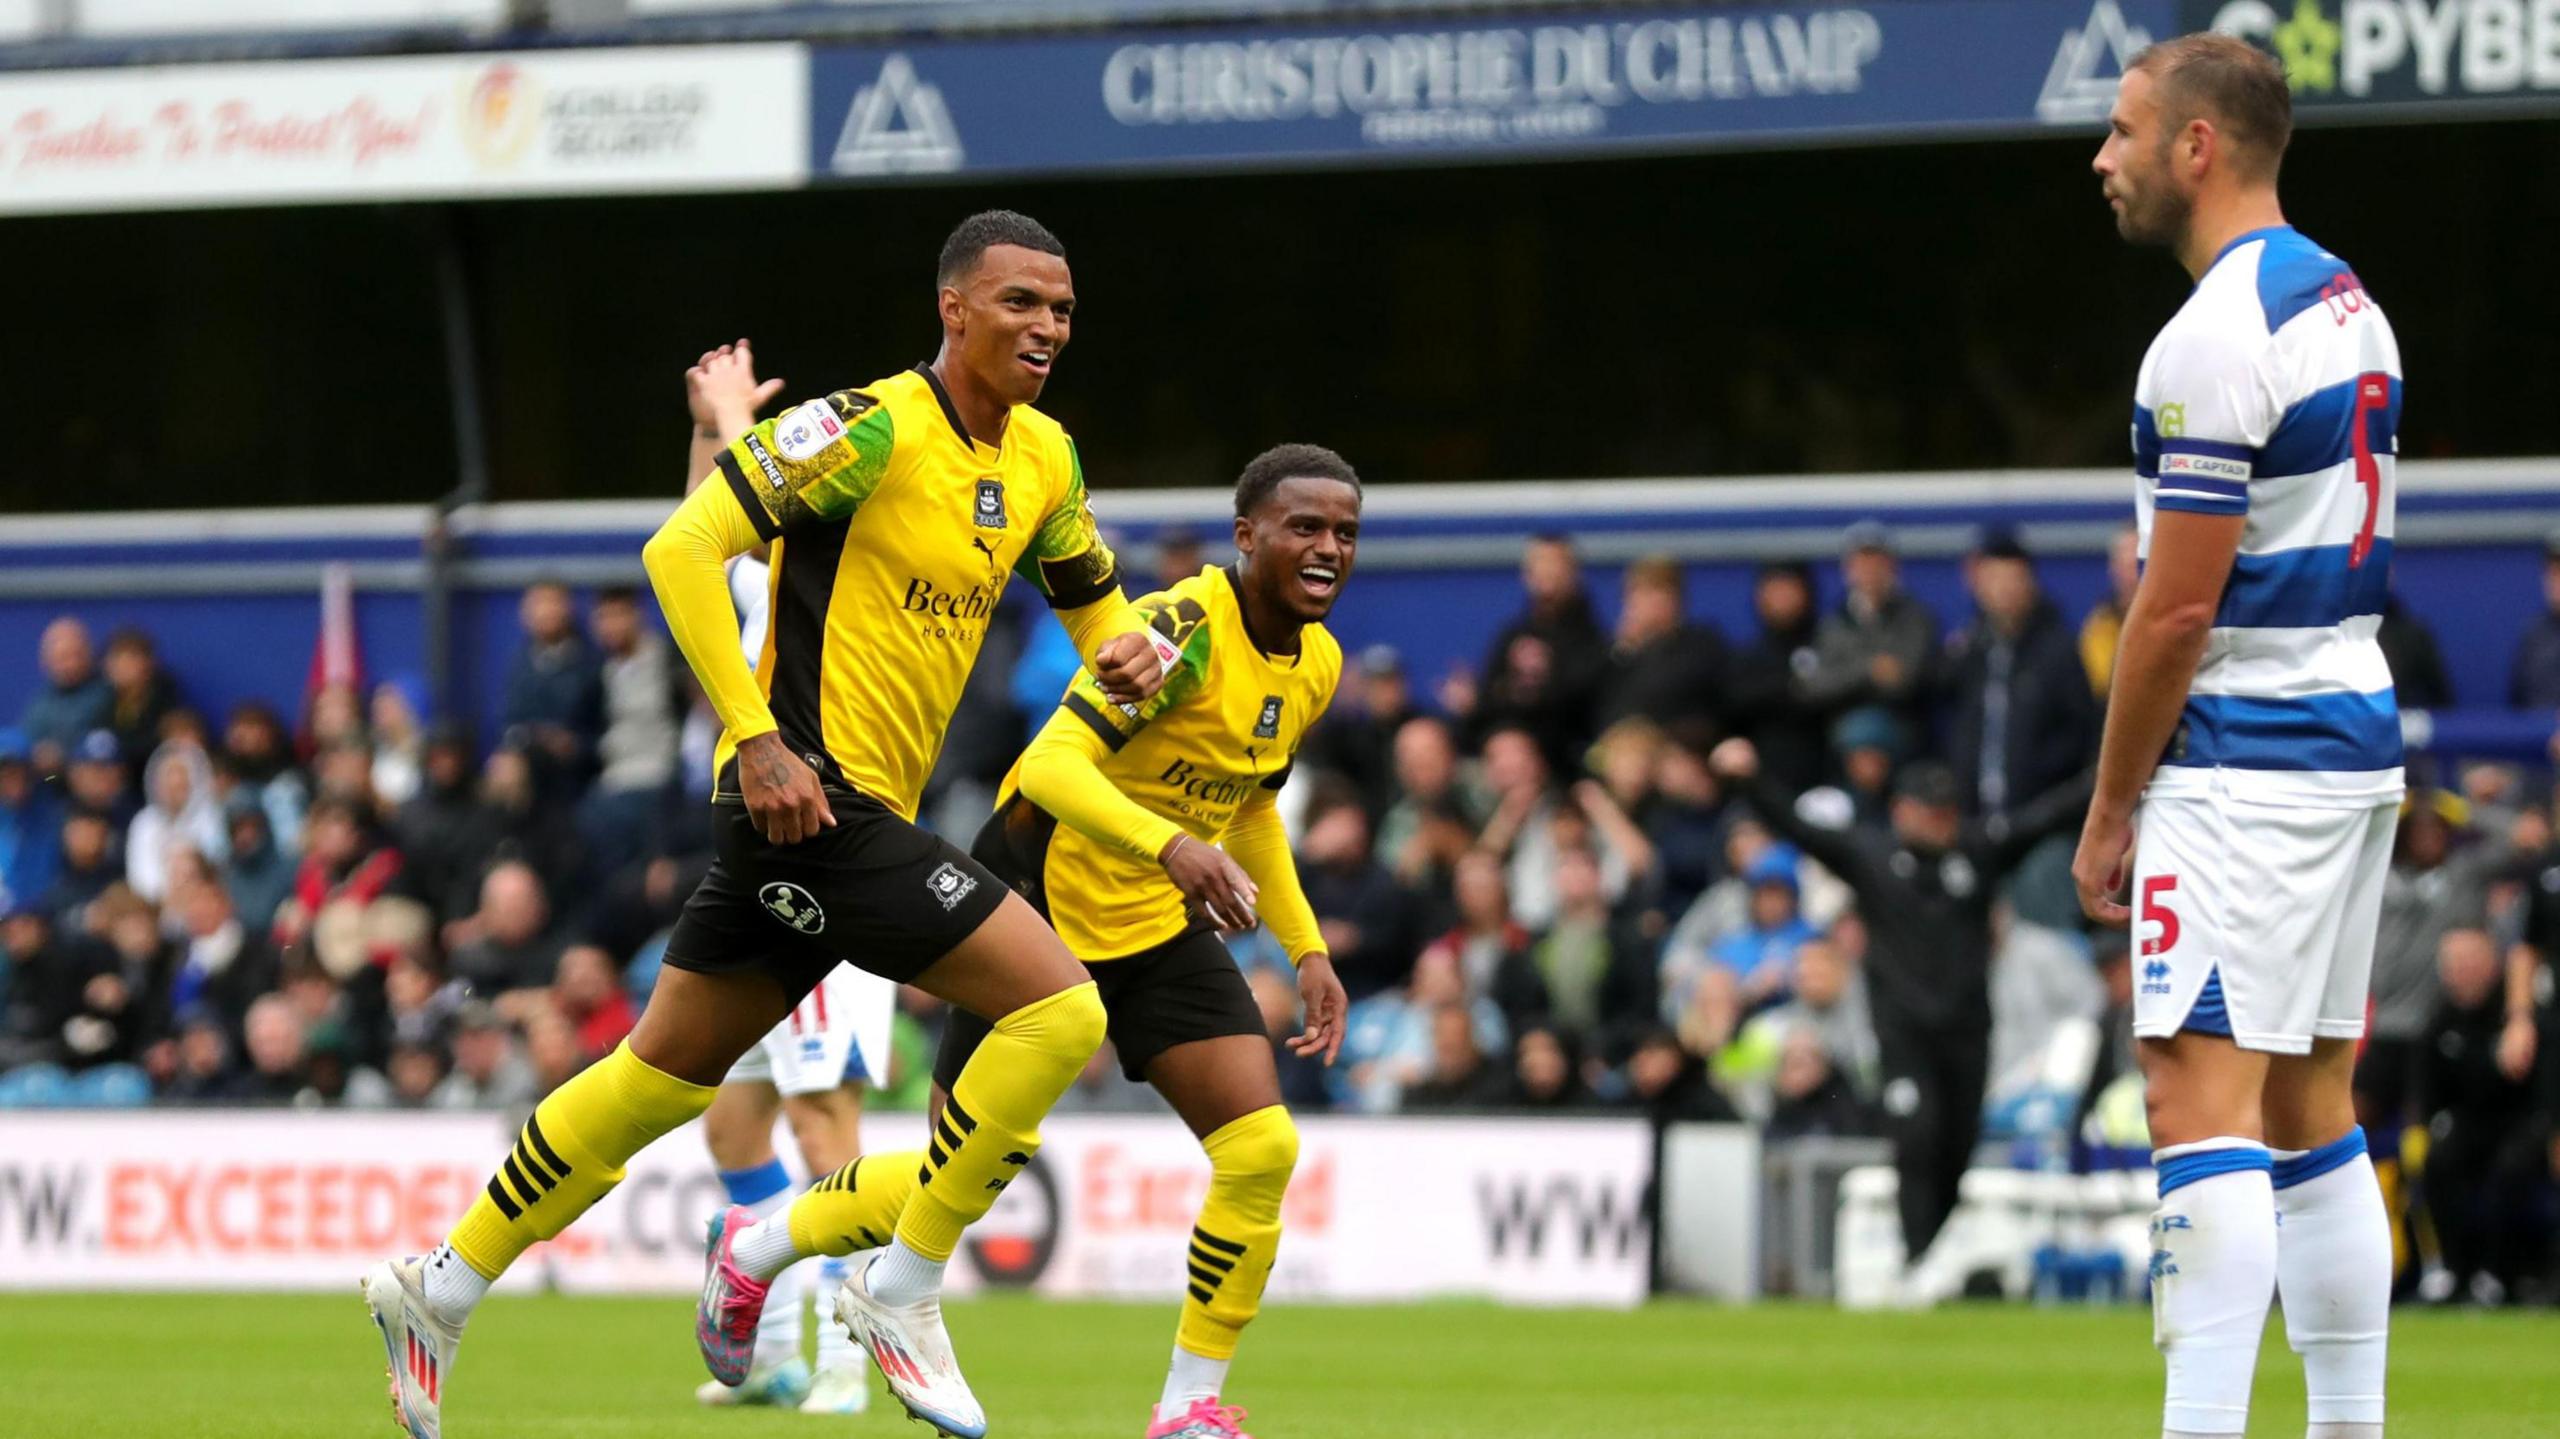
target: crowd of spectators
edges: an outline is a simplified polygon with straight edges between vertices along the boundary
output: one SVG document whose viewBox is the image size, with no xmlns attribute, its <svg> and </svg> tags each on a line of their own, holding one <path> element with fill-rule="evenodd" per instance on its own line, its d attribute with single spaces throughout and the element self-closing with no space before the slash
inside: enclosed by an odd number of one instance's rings
<svg viewBox="0 0 2560 1439">
<path fill-rule="evenodd" d="M 1566 540 L 1525 547 L 1522 610 L 1499 628 L 1481 664 L 1423 685 L 1384 647 L 1356 654 L 1289 794 L 1304 883 L 1353 1004 L 1340 1063 L 1327 1070 L 1276 1046 L 1298 1023 L 1291 971 L 1260 931 L 1230 937 L 1269 1019 L 1290 1102 L 1353 1111 L 1600 1110 L 1754 1121 L 1774 1137 L 1886 1135 L 1920 1103 L 1885 1078 L 1892 1023 L 1933 977 L 1878 970 L 1929 948 L 1904 909 L 1864 914 L 1846 876 L 1810 858 L 1831 832 L 1892 849 L 1898 800 L 1919 796 L 1993 831 L 2067 800 L 2095 753 L 2115 636 L 2137 576 L 2129 536 L 2111 554 L 2111 594 L 2075 623 L 2042 591 L 2034 558 L 2010 535 L 1985 535 L 1964 566 L 1973 610 L 1950 625 L 1904 588 L 1892 535 L 1862 524 L 1844 538 L 1839 602 L 1820 606 L 1810 565 L 1773 562 L 1757 572 L 1748 631 L 1729 635 L 1690 611 L 1677 563 L 1631 564 L 1608 625 Z M 0 747 L 0 1103 L 258 1102 L 387 1107 L 522 1107 L 618 1042 L 646 1000 L 665 931 L 710 858 L 700 804 L 717 723 L 636 594 L 528 589 L 495 735 L 436 722 L 412 680 L 316 690 L 294 718 L 250 702 L 214 719 L 191 708 L 139 631 L 96 638 L 70 617 L 43 633 L 41 691 Z M 2437 1292 L 2488 1299 L 2548 1284 L 2560 1167 L 2550 971 L 2560 947 L 2560 855 L 2553 814 L 2514 766 L 2481 763 L 2450 773 L 2416 770 L 2386 904 L 2358 1099 L 2379 1156 L 2404 1157 L 2431 1214 Z M 2084 931 L 2067 870 L 2076 824 L 2041 827 L 2000 852 L 1982 1060 L 1990 1136 L 2047 1158 L 2143 1149 L 2131 1075 L 2130 967 L 2122 937 Z M 924 813 L 950 829 L 970 825 L 1059 677 L 1055 625 L 1027 615 L 973 682 Z M 2560 710 L 2560 551 L 2554 551 L 2545 615 L 2516 656 L 2513 704 Z M 908 992 L 885 1106 L 919 1103 L 936 1009 Z M 2408 694 L 2441 694 L 2444 669 L 2418 619 L 2395 611 L 2385 646 Z M 1138 1102 L 1101 1056 L 1069 1107 Z"/>
</svg>

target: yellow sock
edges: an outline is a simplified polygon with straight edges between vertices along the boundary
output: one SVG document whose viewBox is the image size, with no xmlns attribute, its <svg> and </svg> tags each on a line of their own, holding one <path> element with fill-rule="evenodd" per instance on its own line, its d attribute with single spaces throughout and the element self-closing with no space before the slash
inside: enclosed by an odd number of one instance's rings
<svg viewBox="0 0 2560 1439">
<path fill-rule="evenodd" d="M 1214 1169 L 1187 1255 L 1189 1281 L 1177 1334 L 1178 1347 L 1207 1358 L 1228 1361 L 1236 1351 L 1241 1330 L 1255 1316 L 1275 1258 L 1281 1230 L 1281 1206 L 1298 1153 L 1298 1135 L 1287 1109 L 1276 1104 L 1238 1118 L 1210 1134 L 1202 1141 Z"/>
<path fill-rule="evenodd" d="M 887 1244 L 903 1210 L 916 1191 L 917 1174 L 926 1157 L 920 1150 L 865 1155 L 819 1181 L 798 1196 L 788 1210 L 788 1226 L 795 1250 L 803 1257 L 838 1256 Z"/>
<path fill-rule="evenodd" d="M 633 1054 L 626 1042 L 545 1097 L 524 1126 L 514 1147 L 446 1242 L 482 1276 L 495 1279 L 530 1245 L 558 1234 L 623 1179 L 625 1163 L 644 1146 L 705 1111 L 716 1090 L 692 1084 L 653 1068 Z"/>
<path fill-rule="evenodd" d="M 895 1237 L 920 1256 L 939 1262 L 948 1260 L 963 1230 L 987 1211 L 1004 1188 L 1038 1150 L 1038 1125 L 1103 1042 L 1106 1020 L 1095 984 L 1088 981 L 1001 1017 L 958 1075 L 917 1177 L 918 1188 L 899 1219 Z"/>
</svg>

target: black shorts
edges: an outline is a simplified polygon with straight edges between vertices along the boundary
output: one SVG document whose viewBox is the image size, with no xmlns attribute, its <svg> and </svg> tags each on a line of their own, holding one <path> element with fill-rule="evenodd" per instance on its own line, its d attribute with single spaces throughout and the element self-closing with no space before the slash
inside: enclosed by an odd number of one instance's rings
<svg viewBox="0 0 2560 1439">
<path fill-rule="evenodd" d="M 1006 887 L 969 855 L 897 815 L 874 798 L 831 789 L 826 794 L 837 824 L 793 845 L 774 845 L 757 832 L 742 803 L 715 803 L 715 862 L 682 911 L 667 945 L 664 962 L 679 968 L 715 974 L 756 968 L 775 974 L 795 996 L 804 995 L 838 962 L 896 982 L 907 983 L 970 936 L 1003 902 Z"/>
<path fill-rule="evenodd" d="M 1239 967 L 1213 931 L 1193 929 L 1161 945 L 1126 957 L 1087 964 L 1107 1015 L 1107 1034 L 1127 1078 L 1145 1083 L 1147 1066 L 1165 1051 L 1182 1044 L 1237 1035 L 1264 1036 L 1267 1032 L 1259 1007 Z M 992 1029 L 988 1021 L 955 1006 L 949 1012 L 934 1070 L 935 1081 L 948 1094 L 965 1063 Z"/>
</svg>

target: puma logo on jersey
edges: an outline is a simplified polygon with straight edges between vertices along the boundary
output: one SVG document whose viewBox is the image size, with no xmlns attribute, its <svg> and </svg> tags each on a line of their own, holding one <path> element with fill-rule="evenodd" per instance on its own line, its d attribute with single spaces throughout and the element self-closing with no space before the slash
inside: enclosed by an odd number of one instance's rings
<svg viewBox="0 0 2560 1439">
<path fill-rule="evenodd" d="M 974 535 L 970 537 L 972 546 L 984 555 L 991 571 L 996 567 L 998 559 L 997 553 L 991 544 L 983 538 Z"/>
</svg>

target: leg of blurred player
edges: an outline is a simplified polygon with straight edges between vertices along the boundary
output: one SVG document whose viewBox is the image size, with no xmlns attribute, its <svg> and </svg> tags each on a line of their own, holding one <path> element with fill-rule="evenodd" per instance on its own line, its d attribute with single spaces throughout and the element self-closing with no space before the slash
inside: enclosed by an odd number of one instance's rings
<svg viewBox="0 0 2560 1439">
<path fill-rule="evenodd" d="M 1212 1177 L 1186 1253 L 1187 1288 L 1167 1376 L 1148 1439 L 1220 1439 L 1237 1434 L 1243 1413 L 1218 1402 L 1243 1329 L 1257 1314 L 1280 1238 L 1282 1202 L 1298 1155 L 1298 1133 L 1281 1097 L 1269 1039 L 1257 1034 L 1225 1036 L 1172 1046 L 1147 1063 L 1146 1074 L 1200 1140 L 1212 1163 Z"/>
<path fill-rule="evenodd" d="M 772 1146 L 772 1133 L 784 1102 L 771 1081 L 770 1034 L 734 1068 L 704 1116 L 704 1136 L 730 1204 L 760 1218 L 786 1210 L 793 1196 L 789 1176 Z M 750 1370 L 745 1382 L 733 1388 L 708 1379 L 696 1388 L 697 1401 L 712 1406 L 797 1404 L 808 1395 L 809 1373 L 801 1351 L 802 1290 L 795 1269 L 778 1276 L 768 1290 L 765 1309 L 758 1326 Z"/>
<path fill-rule="evenodd" d="M 864 1083 L 858 1078 L 850 1078 L 838 1088 L 784 1098 L 784 1113 L 811 1174 L 830 1175 L 852 1165 L 859 1156 Z M 868 1409 L 868 1358 L 855 1348 L 844 1329 L 822 1311 L 819 1316 L 816 1365 L 812 1387 L 800 1407 L 809 1413 L 860 1413 Z M 815 1294 L 830 1298 L 846 1277 L 848 1265 L 842 1256 L 826 1255 L 815 1261 Z M 857 1049 L 855 1064 L 859 1073 L 861 1051 Z"/>
<path fill-rule="evenodd" d="M 2390 1225 L 2361 1127 L 2355 1123 L 2351 1085 L 2356 1045 L 2352 1041 L 2321 1039 L 2307 1057 L 2278 1056 L 2271 1066 L 2264 1102 L 2278 1216 L 2277 1279 L 2288 1343 L 2301 1357 L 2306 1377 L 2309 1439 L 2380 1439 L 2383 1429 L 2392 1256 Z"/>
<path fill-rule="evenodd" d="M 2269 1151 L 2264 1143 L 2260 1099 L 2269 1067 L 2267 1055 L 2240 1048 L 2224 1035 L 2188 1031 L 2140 1041 L 2161 1202 L 2152 1222 L 2155 1342 L 2168 1362 L 2164 1436 L 2220 1435 L 2244 1433 L 2256 1358 L 2276 1281 L 2277 1230 Z"/>
</svg>

